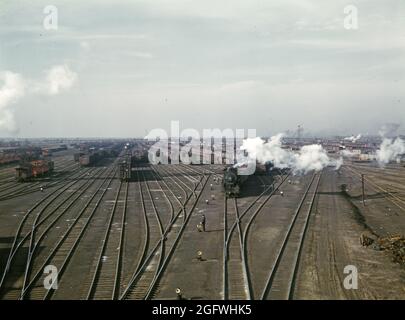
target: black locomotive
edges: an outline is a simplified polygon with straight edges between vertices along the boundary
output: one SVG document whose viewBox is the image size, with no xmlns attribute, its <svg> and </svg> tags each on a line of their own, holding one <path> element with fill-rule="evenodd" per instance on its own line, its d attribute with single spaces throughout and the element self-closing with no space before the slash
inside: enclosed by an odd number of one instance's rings
<svg viewBox="0 0 405 320">
<path fill-rule="evenodd" d="M 237 168 L 233 167 L 228 167 L 224 173 L 223 184 L 226 195 L 226 196 L 231 197 L 238 197 L 240 194 L 241 187 L 243 183 L 248 177 L 247 175 L 238 175 L 237 172 Z"/>
<path fill-rule="evenodd" d="M 248 175 L 238 175 L 238 169 L 235 167 L 227 167 L 224 173 L 223 182 L 224 189 L 227 197 L 239 197 L 243 183 L 248 179 Z M 255 175 L 268 175 L 273 168 L 273 164 L 271 162 L 267 162 L 263 165 L 257 164 L 256 167 Z"/>
</svg>

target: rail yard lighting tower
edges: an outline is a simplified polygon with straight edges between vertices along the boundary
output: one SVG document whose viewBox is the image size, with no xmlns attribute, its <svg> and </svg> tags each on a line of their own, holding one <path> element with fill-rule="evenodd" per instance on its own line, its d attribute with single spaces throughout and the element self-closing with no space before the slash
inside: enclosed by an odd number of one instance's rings
<svg viewBox="0 0 405 320">
<path fill-rule="evenodd" d="M 365 206 L 365 183 L 364 178 L 365 174 L 361 174 L 362 190 L 362 198 L 363 206 Z"/>
</svg>

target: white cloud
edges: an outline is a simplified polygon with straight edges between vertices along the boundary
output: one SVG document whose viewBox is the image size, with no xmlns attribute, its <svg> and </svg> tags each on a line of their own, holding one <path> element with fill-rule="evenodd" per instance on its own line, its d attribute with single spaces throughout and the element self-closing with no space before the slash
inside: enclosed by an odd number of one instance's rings
<svg viewBox="0 0 405 320">
<path fill-rule="evenodd" d="M 0 74 L 0 80 L 4 83 L 0 90 L 0 108 L 2 108 L 13 102 L 21 96 L 23 95 L 24 91 L 24 83 L 21 76 L 19 74 L 8 71 L 6 71 Z"/>
<path fill-rule="evenodd" d="M 9 71 L 5 71 L 7 72 L 0 73 L 0 81 L 4 83 L 0 90 L 0 129 L 4 129 L 8 131 L 13 132 L 17 130 L 14 117 L 13 112 L 9 108 L 10 104 L 15 102 L 24 95 L 25 89 L 24 81 L 20 75 Z"/>
<path fill-rule="evenodd" d="M 77 74 L 69 69 L 68 65 L 58 65 L 53 67 L 47 72 L 46 81 L 47 93 L 51 95 L 57 94 L 64 90 L 70 89 L 73 86 L 77 79 Z"/>
<path fill-rule="evenodd" d="M 80 42 L 80 46 L 83 50 L 87 51 L 91 49 L 91 48 L 90 44 L 86 41 L 82 41 Z"/>
<path fill-rule="evenodd" d="M 0 85 L 3 84 L 0 88 L 0 130 L 4 130 L 13 133 L 18 130 L 14 115 L 14 110 L 9 108 L 11 105 L 27 94 L 43 94 L 56 95 L 62 91 L 71 88 L 77 79 L 77 74 L 69 69 L 67 65 L 58 65 L 53 67 L 47 72 L 45 80 L 26 80 L 19 74 L 10 71 L 0 72 Z"/>
<path fill-rule="evenodd" d="M 23 0 L 25 10 L 20 10 L 19 1 L 10 4 L 7 15 L 0 21 L 1 55 L 2 67 L 7 70 L 25 70 L 27 77 L 41 72 L 44 65 L 66 61 L 74 71 L 83 70 L 80 74 L 81 90 L 88 100 L 80 111 L 88 115 L 98 114 L 99 119 L 92 124 L 79 119 L 75 130 L 64 125 L 63 134 L 85 135 L 99 132 L 99 127 L 108 124 L 112 133 L 119 135 L 129 133 L 142 136 L 145 130 L 173 119 L 179 119 L 191 127 L 203 128 L 209 126 L 227 127 L 231 125 L 254 128 L 267 136 L 302 123 L 310 132 L 341 133 L 363 131 L 373 134 L 383 122 L 405 122 L 404 94 L 405 48 L 403 9 L 405 1 L 391 0 L 359 1 L 359 30 L 347 31 L 343 26 L 345 1 L 294 0 L 252 1 L 241 0 L 196 2 L 189 0 L 124 0 L 117 3 L 111 0 L 91 0 L 73 4 L 66 0 L 60 0 L 60 12 L 64 12 L 63 23 L 57 32 L 44 32 L 42 25 L 32 12 L 41 12 L 41 3 Z M 51 111 L 52 105 L 44 105 L 40 98 L 29 101 L 32 108 L 21 114 L 21 123 L 33 123 L 24 127 L 22 134 L 29 136 L 61 134 L 59 118 L 48 121 L 54 114 L 48 111 L 44 117 L 34 113 L 36 106 Z M 111 99 L 120 99 L 118 106 L 133 118 L 138 113 L 140 105 L 159 113 L 159 124 L 151 111 L 137 127 L 119 125 L 121 120 L 111 124 Z M 66 119 L 71 113 L 70 105 L 81 109 L 76 95 L 66 95 L 59 99 L 61 119 Z M 61 86 L 38 80 L 42 93 L 64 90 Z M 116 12 L 124 13 L 117 20 Z M 105 113 L 100 113 L 100 106 L 104 107 Z"/>
</svg>

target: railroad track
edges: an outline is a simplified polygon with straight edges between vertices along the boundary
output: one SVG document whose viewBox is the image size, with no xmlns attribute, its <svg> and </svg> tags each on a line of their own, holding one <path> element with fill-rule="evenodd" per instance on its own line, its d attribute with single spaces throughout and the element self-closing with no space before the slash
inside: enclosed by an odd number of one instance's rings
<svg viewBox="0 0 405 320">
<path fill-rule="evenodd" d="M 86 299 L 116 299 L 119 293 L 119 287 L 120 285 L 124 234 L 126 225 L 126 218 L 128 194 L 129 182 L 120 182 L 108 223 L 102 242 L 102 246 L 96 263 L 95 270 Z"/>
<path fill-rule="evenodd" d="M 57 234 L 54 234 L 64 230 L 59 230 L 60 226 L 55 226 L 62 223 L 63 218 L 67 222 L 75 221 L 75 217 L 74 215 L 75 209 L 80 211 L 80 200 L 86 193 L 96 182 L 99 177 L 104 173 L 102 169 L 96 171 L 93 179 L 86 181 L 77 188 L 59 203 L 56 203 L 48 208 L 50 212 L 46 214 L 45 218 L 40 219 L 44 213 L 43 209 L 35 215 L 34 221 L 32 224 L 29 239 L 29 245 L 27 255 L 24 279 L 22 290 L 23 292 L 29 278 L 33 261 L 33 257 L 36 257 L 36 252 L 41 245 L 46 246 L 46 240 L 57 238 Z M 49 218 L 50 222 L 45 224 Z M 36 260 L 40 260 L 37 256 Z M 52 246 L 52 243 L 48 245 Z"/>
<path fill-rule="evenodd" d="M 259 299 L 273 299 L 278 300 L 293 299 L 298 269 L 303 246 L 312 210 L 317 193 L 322 173 L 314 174 L 293 216 L 278 252 L 269 272 L 264 288 Z"/>
<path fill-rule="evenodd" d="M 182 208 L 184 217 L 186 213 L 184 211 L 184 205 L 185 199 L 179 198 L 180 197 L 174 193 L 179 191 L 175 191 L 175 186 L 171 185 L 169 185 L 170 183 L 166 181 L 163 177 L 156 169 L 152 167 L 153 172 L 159 182 L 159 185 L 165 197 L 169 202 L 172 209 L 172 213 L 171 220 L 175 219 L 174 218 L 174 212 Z M 170 201 L 170 198 L 171 198 L 175 201 Z M 165 192 L 163 189 L 164 187 L 166 190 Z M 167 197 L 169 196 L 167 195 L 171 195 L 172 197 Z"/>
<path fill-rule="evenodd" d="M 38 221 L 42 214 L 50 207 L 68 190 L 78 183 L 82 177 L 86 176 L 88 172 L 85 172 L 80 175 L 77 175 L 74 180 L 66 185 L 60 187 L 47 194 L 32 207 L 28 210 L 21 220 L 17 228 L 13 241 L 2 276 L 0 283 L 0 292 L 4 288 L 5 282 L 4 284 L 5 279 L 9 272 L 16 254 L 18 250 L 20 250 L 36 228 L 42 224 L 50 215 L 50 214 L 39 222 Z M 64 202 L 63 200 L 60 204 L 61 206 Z M 69 199 L 65 199 L 66 202 Z"/>
<path fill-rule="evenodd" d="M 180 201 L 184 204 L 189 195 L 189 191 L 184 188 L 184 186 L 178 182 L 178 179 L 173 178 L 172 173 L 171 173 L 167 170 L 162 167 L 164 166 L 159 166 L 155 169 L 154 170 L 155 174 L 158 173 L 158 176 L 164 181 L 166 177 L 167 182 L 170 186 L 172 190 L 176 190 L 178 200 L 179 199 L 181 199 Z"/>
<path fill-rule="evenodd" d="M 160 216 L 159 216 L 156 205 L 150 191 L 150 189 L 144 173 L 142 170 L 143 183 L 144 181 L 144 187 L 142 187 L 142 181 L 140 187 L 142 194 L 141 198 L 142 206 L 145 211 L 148 221 L 150 242 L 158 244 L 157 249 L 153 251 L 154 253 L 149 262 L 148 267 L 144 269 L 137 282 L 136 285 L 132 285 L 128 291 L 128 298 L 138 300 L 143 299 L 146 295 L 150 285 L 160 266 L 164 255 L 164 231 Z"/>
<path fill-rule="evenodd" d="M 158 288 L 159 282 L 171 259 L 174 254 L 175 250 L 188 223 L 206 185 L 210 178 L 210 175 L 205 177 L 205 181 L 202 186 L 194 202 L 187 202 L 191 199 L 191 195 L 187 200 L 185 206 L 189 206 L 189 211 L 185 219 L 179 228 L 174 230 L 176 232 L 172 232 L 167 235 L 165 244 L 168 249 L 165 257 L 160 268 L 157 273 L 150 286 L 147 294 L 144 299 L 149 299 L 153 298 L 154 291 Z M 175 228 L 174 227 L 177 219 L 182 211 L 180 210 L 176 216 L 176 218 L 171 225 L 167 230 L 168 231 Z"/>
<path fill-rule="evenodd" d="M 242 229 L 240 223 L 240 217 L 236 198 L 230 198 L 225 197 L 224 211 L 225 209 L 224 217 L 226 233 L 225 232 L 224 260 L 226 269 L 224 282 L 225 284 L 224 296 L 225 300 L 251 300 L 251 292 L 248 279 L 247 267 L 243 252 L 244 250 Z M 237 235 L 232 232 L 236 229 Z"/>
<path fill-rule="evenodd" d="M 368 166 L 353 164 L 346 164 L 345 166 L 349 167 L 359 172 L 364 173 L 370 178 L 376 178 L 382 181 L 384 183 L 380 186 L 384 187 L 387 184 L 394 188 L 393 184 L 397 185 L 394 187 L 399 191 L 404 191 L 401 182 L 398 178 L 405 179 L 405 168 L 401 167 L 402 168 L 393 168 L 381 167 L 383 168 L 377 167 Z M 403 196 L 402 199 L 405 199 Z"/>
<path fill-rule="evenodd" d="M 383 192 L 383 195 L 384 193 L 386 199 L 388 200 L 403 211 L 404 213 L 405 211 L 405 201 L 402 199 L 398 197 L 388 190 L 380 186 L 365 176 L 364 179 L 365 183 L 366 183 L 372 187 L 372 188 L 378 192 Z M 360 173 L 355 169 L 352 167 L 346 165 L 343 168 L 347 169 L 356 175 L 359 179 L 361 182 L 362 177 L 361 173 Z"/>
<path fill-rule="evenodd" d="M 149 178 L 145 181 L 147 186 L 148 194 L 149 198 L 154 202 L 157 212 L 157 213 L 160 218 L 162 226 L 164 230 L 174 218 L 174 208 L 169 198 L 170 194 L 164 191 L 161 184 L 159 180 L 159 175 L 158 177 L 152 169 L 148 173 Z"/>
<path fill-rule="evenodd" d="M 23 289 L 25 285 L 38 247 L 48 236 L 50 232 L 58 233 L 59 231 L 53 228 L 55 225 L 81 196 L 96 182 L 97 179 L 86 181 L 78 186 L 76 190 L 64 197 L 67 190 L 73 187 L 76 183 L 80 182 L 80 178 L 76 181 L 74 181 L 57 193 L 53 194 L 49 202 L 43 203 L 42 207 L 39 206 L 31 208 L 22 220 L 16 233 L 3 276 L 0 288 L 6 291 L 7 298 L 19 298 L 19 294 Z M 14 283 L 19 283 L 20 275 L 25 275 L 22 284 L 22 288 L 15 288 L 12 290 L 6 290 Z M 94 174 L 95 179 L 99 174 L 98 169 Z M 73 201 L 67 201 L 74 197 Z M 51 220 L 48 224 L 44 224 L 49 220 Z M 54 202 L 61 199 L 59 203 Z M 23 259 L 24 255 L 27 258 Z"/>
<path fill-rule="evenodd" d="M 247 254 L 247 239 L 249 230 L 255 218 L 261 211 L 264 206 L 278 189 L 288 178 L 289 174 L 284 177 L 281 176 L 281 180 L 277 186 L 272 185 L 268 185 L 260 195 L 255 199 L 240 213 L 236 199 L 234 198 L 232 206 L 234 207 L 229 215 L 228 208 L 230 207 L 228 204 L 229 198 L 225 198 L 224 211 L 224 242 L 223 265 L 223 297 L 226 301 L 227 299 L 244 300 L 249 300 L 254 298 L 250 277 Z M 248 221 L 243 225 L 243 218 L 248 217 Z M 238 232 L 238 237 L 233 237 L 234 232 Z"/>
<path fill-rule="evenodd" d="M 180 187 L 180 185 L 181 185 L 187 189 L 186 194 L 190 191 L 193 195 L 195 199 L 197 196 L 195 192 L 196 187 L 195 183 L 190 176 L 187 175 L 177 169 L 175 165 L 172 165 L 169 167 L 171 171 L 172 170 L 171 174 L 169 173 L 172 179 L 176 180 L 179 183 L 175 183 Z M 179 175 L 183 178 L 187 178 L 187 181 L 182 180 L 179 176 Z M 190 184 L 192 185 L 190 187 L 189 183 Z M 168 172 L 166 169 L 166 173 Z M 184 190 L 186 189 L 181 188 Z"/>
<path fill-rule="evenodd" d="M 181 164 L 179 165 L 186 170 L 188 170 L 198 174 L 199 175 L 211 174 L 214 178 L 218 179 L 222 179 L 222 174 L 218 174 L 218 173 L 210 169 L 201 169 L 197 166 Z"/>
<path fill-rule="evenodd" d="M 199 185 L 197 183 L 194 190 L 188 194 L 184 187 L 184 184 L 180 184 L 178 180 L 173 177 L 168 170 L 164 170 L 160 167 L 160 171 L 164 171 L 169 179 L 178 187 L 183 190 L 187 197 L 182 202 L 173 193 L 172 196 L 183 206 L 174 214 L 173 218 L 164 229 L 159 240 L 154 245 L 149 242 L 149 249 L 147 255 L 145 252 L 143 262 L 134 273 L 126 288 L 119 299 L 152 299 L 158 286 L 159 280 L 165 269 L 174 251 L 186 225 L 198 201 L 189 202 Z M 197 195 L 198 199 L 209 178 L 205 178 L 205 182 Z M 187 214 L 181 223 L 180 221 L 182 214 Z M 149 223 L 149 229 L 152 229 L 150 225 Z M 167 182 L 165 187 L 168 187 Z M 157 178 L 162 176 L 158 175 Z M 156 230 L 155 226 L 153 229 Z"/>
<path fill-rule="evenodd" d="M 43 184 L 43 180 L 42 182 L 33 183 L 27 186 L 28 185 L 24 185 L 22 186 L 22 182 L 17 182 L 15 178 L 15 175 L 11 174 L 11 177 L 4 179 L 0 178 L 0 184 L 2 187 L 0 189 L 0 193 L 11 188 L 14 188 L 20 186 L 20 187 L 31 187 L 31 185 L 38 185 Z M 60 163 L 58 165 L 55 161 L 55 171 L 60 171 L 70 169 L 76 167 L 77 165 L 71 163 L 71 161 L 66 161 L 63 166 L 59 169 Z M 57 173 L 53 176 L 58 177 L 58 173 Z M 3 185 L 7 183 L 8 184 L 7 186 L 3 186 Z"/>
<path fill-rule="evenodd" d="M 27 185 L 24 183 L 18 182 L 14 182 L 11 189 L 17 188 L 18 189 L 9 191 L 9 186 L 1 191 L 8 190 L 9 192 L 4 193 L 0 195 L 0 201 L 2 201 L 29 194 L 40 191 L 38 189 L 39 187 L 50 188 L 58 185 L 68 180 L 68 175 L 63 172 L 52 175 L 52 179 L 62 178 L 54 182 L 47 183 L 50 179 L 50 177 L 40 181 L 32 182 Z M 70 174 L 74 174 L 84 169 L 78 168 Z"/>
<path fill-rule="evenodd" d="M 394 167 L 389 165 L 383 166 L 383 167 L 375 165 L 357 163 L 352 161 L 350 165 L 355 167 L 359 169 L 363 169 L 378 172 L 376 173 L 381 173 L 381 171 L 382 171 L 387 174 L 394 175 L 394 176 L 400 174 L 402 177 L 404 173 L 405 175 L 405 167 L 401 166 Z"/>
<path fill-rule="evenodd" d="M 72 257 L 75 253 L 81 239 L 86 231 L 88 226 L 110 186 L 116 174 L 115 167 L 101 182 L 92 193 L 75 217 L 67 229 L 59 238 L 59 240 L 51 250 L 47 256 L 35 265 L 33 267 L 32 275 L 29 279 L 21 295 L 21 298 L 40 299 L 50 299 L 54 293 L 54 289 L 45 290 L 41 282 L 42 273 L 46 265 L 53 265 L 57 267 L 58 273 L 58 281 L 60 281 Z"/>
<path fill-rule="evenodd" d="M 87 192 L 95 185 L 97 181 L 107 170 L 99 169 L 93 179 L 86 182 L 73 192 L 59 204 L 38 223 L 37 222 L 42 212 L 36 215 L 31 232 L 24 279 L 23 285 L 21 291 L 24 292 L 31 273 L 31 268 L 35 268 L 35 266 L 40 264 L 43 260 L 45 256 L 36 256 L 36 252 L 40 245 L 52 247 L 53 242 L 47 244 L 45 240 L 57 238 L 57 235 L 52 235 L 52 233 L 58 233 L 64 230 L 58 230 L 59 226 L 55 224 L 62 224 L 64 220 L 69 223 L 73 223 L 76 219 L 75 212 L 80 211 L 81 208 L 80 199 L 84 197 Z M 49 217 L 54 218 L 47 225 L 43 224 Z M 66 201 L 72 199 L 70 202 Z M 35 257 L 35 262 L 33 258 L 33 257 Z"/>
<path fill-rule="evenodd" d="M 129 182 L 121 182 L 115 195 L 114 204 L 109 214 L 102 244 L 98 249 L 86 299 L 152 299 L 159 286 L 159 282 L 175 251 L 184 230 L 212 174 L 207 172 L 181 166 L 151 166 L 149 171 L 137 170 L 139 185 L 139 196 L 141 204 L 144 229 L 144 234 L 138 261 L 134 265 L 132 274 L 122 274 L 125 261 L 124 248 L 124 238 L 127 231 L 126 218 Z M 16 244 L 10 251 L 12 259 L 23 244 L 28 244 L 25 263 L 25 279 L 16 298 L 29 299 L 51 299 L 54 293 L 53 289 L 45 290 L 41 283 L 44 267 L 49 264 L 57 266 L 60 281 L 70 261 L 75 254 L 89 223 L 108 189 L 115 174 L 115 170 L 111 170 L 96 188 L 78 215 L 73 217 L 72 222 L 66 232 L 62 234 L 48 255 L 40 252 L 39 248 L 43 241 L 51 241 L 50 232 L 55 232 L 55 225 L 73 205 L 78 205 L 81 191 L 92 186 L 89 180 L 77 187 L 76 191 L 65 198 L 59 195 L 76 184 L 75 180 L 64 186 L 30 211 L 25 223 L 16 236 Z M 249 229 L 255 218 L 272 195 L 288 177 L 286 174 L 276 188 L 263 182 L 264 192 L 240 213 L 237 199 L 225 199 L 224 210 L 224 298 L 229 299 L 253 299 L 254 295 L 251 289 L 246 249 Z M 161 204 L 162 200 L 166 202 L 165 209 Z M 272 295 L 272 289 L 267 293 Z M 308 189 L 303 200 L 308 194 Z"/>
</svg>

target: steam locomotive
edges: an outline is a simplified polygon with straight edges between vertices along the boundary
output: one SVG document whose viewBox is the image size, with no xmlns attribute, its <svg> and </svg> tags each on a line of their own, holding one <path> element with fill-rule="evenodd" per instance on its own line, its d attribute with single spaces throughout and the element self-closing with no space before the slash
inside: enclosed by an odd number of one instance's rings
<svg viewBox="0 0 405 320">
<path fill-rule="evenodd" d="M 238 170 L 234 165 L 233 167 L 229 167 L 225 169 L 223 180 L 223 184 L 225 192 L 227 197 L 236 197 L 240 196 L 241 188 L 244 182 L 248 179 L 248 175 L 238 175 Z M 257 164 L 255 174 L 269 174 L 273 167 L 273 165 L 271 162 L 267 162 L 267 163 L 263 165 Z"/>
<path fill-rule="evenodd" d="M 231 197 L 237 197 L 241 194 L 240 193 L 241 186 L 243 183 L 248 177 L 247 175 L 238 175 L 237 172 L 237 168 L 233 167 L 229 167 L 225 170 L 223 180 L 223 184 L 226 195 L 226 196 Z"/>
</svg>

